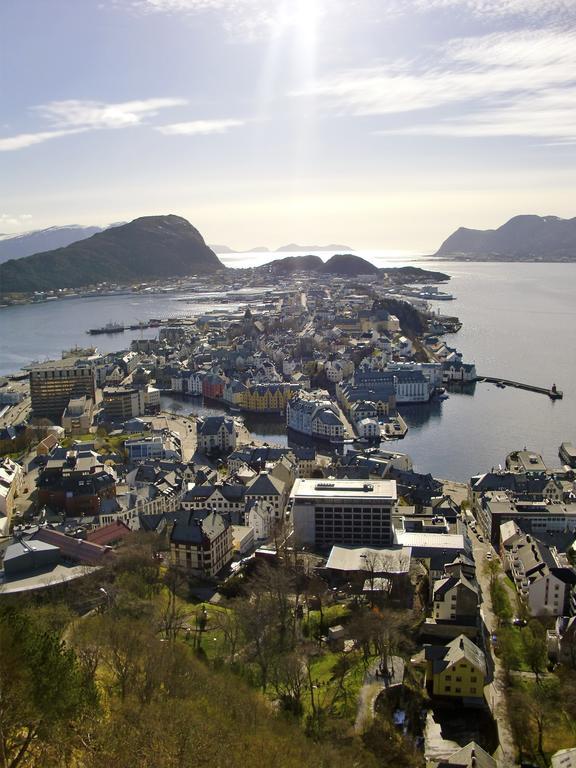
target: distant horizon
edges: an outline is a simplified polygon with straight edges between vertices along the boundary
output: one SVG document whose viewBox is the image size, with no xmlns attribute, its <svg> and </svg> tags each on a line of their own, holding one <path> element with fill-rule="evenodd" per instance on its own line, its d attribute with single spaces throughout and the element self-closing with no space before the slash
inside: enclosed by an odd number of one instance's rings
<svg viewBox="0 0 576 768">
<path fill-rule="evenodd" d="M 247 247 L 232 245 L 223 238 L 211 238 L 192 220 L 181 213 L 171 214 L 186 218 L 200 233 L 209 247 L 216 245 L 230 248 L 234 253 L 220 252 L 220 255 L 241 256 L 258 252 L 253 249 L 267 248 L 270 255 L 277 254 L 279 249 L 291 244 L 301 245 L 305 238 L 292 237 L 273 246 L 263 242 L 255 242 L 255 239 L 245 241 L 251 244 Z M 372 243 L 359 246 L 355 244 L 346 243 L 347 249 L 355 253 L 368 252 L 378 252 L 391 255 L 422 256 L 435 255 L 441 245 L 458 227 L 445 234 L 435 247 L 429 247 L 414 245 L 410 247 L 407 243 L 402 246 L 395 246 L 389 243 L 379 245 Z M 170 214 L 145 213 L 124 221 L 117 219 L 112 222 L 100 222 L 53 224 L 44 227 L 23 229 L 15 232 L 0 232 L 0 238 L 10 238 L 34 233 L 53 228 L 79 227 L 83 228 L 96 227 L 109 228 L 115 226 L 120 226 L 143 216 L 166 215 Z M 520 212 L 501 220 L 493 226 L 483 227 L 460 224 L 459 227 L 474 229 L 497 229 L 515 216 L 534 215 L 545 217 L 552 216 L 563 219 L 569 219 L 576 218 L 576 214 L 562 216 L 548 211 L 547 213 Z M 281 256 L 288 256 L 292 253 L 316 253 L 320 255 L 327 251 L 304 247 L 300 250 L 279 252 Z M 325 249 L 332 243 L 338 245 L 335 238 L 326 237 L 322 242 L 319 237 L 314 244 L 321 249 Z"/>
</svg>

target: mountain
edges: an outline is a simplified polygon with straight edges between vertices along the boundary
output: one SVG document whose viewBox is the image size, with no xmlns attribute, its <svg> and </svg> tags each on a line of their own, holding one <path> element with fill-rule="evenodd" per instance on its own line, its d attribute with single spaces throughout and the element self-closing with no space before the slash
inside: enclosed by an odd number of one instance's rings
<svg viewBox="0 0 576 768">
<path fill-rule="evenodd" d="M 316 255 L 305 255 L 303 256 L 291 256 L 272 261 L 264 265 L 260 269 L 273 272 L 289 274 L 298 271 L 322 272 L 324 267 L 324 263 L 320 257 Z"/>
<path fill-rule="evenodd" d="M 381 271 L 375 265 L 363 258 L 352 254 L 336 254 L 329 259 L 324 263 L 322 271 L 329 274 L 335 274 L 343 276 L 354 276 L 372 274 L 377 274 Z"/>
<path fill-rule="evenodd" d="M 304 271 L 315 272 L 319 274 L 334 274 L 353 277 L 358 275 L 379 273 L 379 269 L 368 261 L 358 256 L 351 254 L 338 254 L 333 256 L 325 262 L 317 255 L 310 254 L 303 256 L 292 256 L 272 261 L 259 268 L 263 271 L 281 273 L 292 273 L 298 271 Z"/>
<path fill-rule="evenodd" d="M 209 246 L 215 253 L 220 254 L 231 254 L 254 253 L 263 253 L 270 252 L 269 248 L 262 246 L 257 247 L 244 250 L 237 250 L 233 249 L 228 246 L 224 245 L 214 245 L 210 244 Z"/>
<path fill-rule="evenodd" d="M 303 246 L 292 243 L 278 248 L 277 247 L 276 252 L 318 252 L 327 251 L 332 252 L 336 251 L 345 252 L 353 251 L 354 249 L 345 245 L 332 244 L 324 246 L 313 245 L 311 246 Z"/>
<path fill-rule="evenodd" d="M 44 229 L 12 235 L 0 235 L 0 263 L 13 259 L 22 258 L 36 253 L 43 252 L 62 247 L 87 238 L 102 231 L 103 227 L 70 225 L 68 226 L 55 226 Z"/>
<path fill-rule="evenodd" d="M 475 230 L 461 227 L 443 242 L 435 256 L 447 256 L 459 259 L 509 261 L 576 261 L 576 218 L 564 219 L 554 216 L 523 215 L 514 217 L 496 230 Z"/>
<path fill-rule="evenodd" d="M 205 243 L 201 235 L 186 219 L 173 215 L 140 217 L 129 223 L 108 229 L 89 238 L 61 248 L 0 264 L 0 289 L 2 293 L 39 291 L 79 287 L 103 282 L 128 283 L 153 279 L 212 273 L 224 267 L 216 255 Z"/>
</svg>

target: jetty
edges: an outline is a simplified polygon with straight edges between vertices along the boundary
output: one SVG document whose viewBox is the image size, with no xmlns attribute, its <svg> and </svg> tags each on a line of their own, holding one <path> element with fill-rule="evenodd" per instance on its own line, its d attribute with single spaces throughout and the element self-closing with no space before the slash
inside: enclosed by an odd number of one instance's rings
<svg viewBox="0 0 576 768">
<path fill-rule="evenodd" d="M 546 395 L 553 400 L 559 400 L 563 398 L 563 392 L 557 388 L 554 383 L 550 389 L 547 388 L 519 382 L 511 380 L 503 379 L 498 377 L 484 376 L 479 376 L 474 380 L 479 383 L 483 382 L 492 383 L 503 388 L 508 387 L 520 389 Z"/>
</svg>

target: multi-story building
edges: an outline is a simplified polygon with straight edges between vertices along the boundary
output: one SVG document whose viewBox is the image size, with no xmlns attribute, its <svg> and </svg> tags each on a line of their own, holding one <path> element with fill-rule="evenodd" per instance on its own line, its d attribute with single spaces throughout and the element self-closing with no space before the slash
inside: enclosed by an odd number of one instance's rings
<svg viewBox="0 0 576 768">
<path fill-rule="evenodd" d="M 41 471 L 38 478 L 38 506 L 46 506 L 55 511 L 64 511 L 68 516 L 87 515 L 98 515 L 105 511 L 116 507 L 116 474 L 111 467 L 104 465 L 100 457 L 91 451 L 67 451 L 58 448 Z"/>
<path fill-rule="evenodd" d="M 308 395 L 302 392 L 288 401 L 286 408 L 286 420 L 288 428 L 313 437 L 334 442 L 341 442 L 344 438 L 345 428 L 337 408 L 330 400 L 327 393 L 316 394 L 312 393 Z"/>
<path fill-rule="evenodd" d="M 78 397 L 85 395 L 94 402 L 96 391 L 96 382 L 94 364 L 88 359 L 70 357 L 65 359 L 48 361 L 33 367 L 30 371 L 29 378 L 32 409 L 36 417 L 46 417 L 59 424 L 63 414 L 71 398 Z"/>
<path fill-rule="evenodd" d="M 252 384 L 247 387 L 239 406 L 245 411 L 268 413 L 284 413 L 288 402 L 300 389 L 298 385 L 287 383 L 273 383 Z"/>
<path fill-rule="evenodd" d="M 167 430 L 161 434 L 143 437 L 125 441 L 124 445 L 129 461 L 135 462 L 158 458 L 161 459 L 169 458 L 174 459 L 181 459 L 182 454 L 180 437 L 177 433 Z"/>
<path fill-rule="evenodd" d="M 295 542 L 300 545 L 322 548 L 338 544 L 342 545 L 383 547 L 393 544 L 392 514 L 396 507 L 397 499 L 396 483 L 392 481 L 354 481 L 342 480 L 326 481 L 297 479 L 293 487 L 289 505 L 293 519 Z"/>
<path fill-rule="evenodd" d="M 82 397 L 71 398 L 62 416 L 62 426 L 66 432 L 74 435 L 87 433 L 91 425 L 93 416 L 93 400 L 85 395 L 80 396 Z"/>
<path fill-rule="evenodd" d="M 460 635 L 444 646 L 425 646 L 425 656 L 427 663 L 427 670 L 426 679 L 433 695 L 446 697 L 466 699 L 483 699 L 483 690 L 488 677 L 486 659 L 483 651 L 464 635 Z"/>
<path fill-rule="evenodd" d="M 236 443 L 237 435 L 233 418 L 222 416 L 213 416 L 198 420 L 197 427 L 197 433 L 198 449 L 202 452 L 208 454 L 215 452 L 227 453 L 236 447 Z"/>
<path fill-rule="evenodd" d="M 233 540 L 232 527 L 226 517 L 218 513 L 206 509 L 191 511 L 182 515 L 173 526 L 170 536 L 170 554 L 172 565 L 190 572 L 195 575 L 206 577 L 213 577 L 232 561 L 233 549 Z"/>
<path fill-rule="evenodd" d="M 23 471 L 21 466 L 9 458 L 0 459 L 0 536 L 7 536 L 9 529 L 14 507 L 14 499 L 22 489 L 23 481 Z"/>
<path fill-rule="evenodd" d="M 144 415 L 145 411 L 145 399 L 144 390 L 133 387 L 106 387 L 103 391 L 103 408 L 106 419 L 112 422 L 122 422 L 138 416 Z"/>
</svg>

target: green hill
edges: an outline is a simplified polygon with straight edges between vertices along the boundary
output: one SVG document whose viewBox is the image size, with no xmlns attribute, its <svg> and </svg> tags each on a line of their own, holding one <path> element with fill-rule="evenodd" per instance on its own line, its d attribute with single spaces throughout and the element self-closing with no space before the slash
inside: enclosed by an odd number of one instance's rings
<svg viewBox="0 0 576 768">
<path fill-rule="evenodd" d="M 0 293 L 27 292 L 72 288 L 106 282 L 120 283 L 215 272 L 223 267 L 215 253 L 206 245 L 202 236 L 186 219 L 173 215 L 140 217 L 129 223 L 112 228 L 65 247 L 6 262 L 0 265 Z"/>
</svg>

